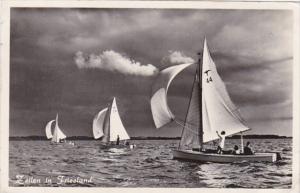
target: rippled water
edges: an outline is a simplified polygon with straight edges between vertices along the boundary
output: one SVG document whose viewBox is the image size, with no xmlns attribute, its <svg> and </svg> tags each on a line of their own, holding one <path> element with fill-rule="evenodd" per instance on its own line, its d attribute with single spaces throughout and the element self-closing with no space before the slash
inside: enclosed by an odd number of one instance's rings
<svg viewBox="0 0 300 193">
<path fill-rule="evenodd" d="M 292 139 L 252 139 L 251 142 L 256 151 L 281 151 L 283 159 L 277 163 L 251 163 L 245 162 L 228 164 L 212 163 L 195 163 L 178 161 L 172 159 L 171 149 L 175 149 L 179 142 L 175 140 L 144 140 L 130 141 L 138 146 L 132 150 L 126 149 L 114 149 L 104 150 L 99 148 L 98 141 L 93 140 L 87 141 L 75 141 L 75 147 L 67 144 L 52 145 L 47 141 L 10 141 L 9 173 L 10 179 L 9 186 L 80 186 L 103 187 L 197 187 L 258 188 L 291 188 L 292 184 Z M 239 140 L 226 140 L 227 147 L 232 147 L 233 144 L 240 144 Z M 61 181 L 57 179 L 62 177 L 70 181 Z M 52 182 L 45 182 L 46 178 Z"/>
</svg>

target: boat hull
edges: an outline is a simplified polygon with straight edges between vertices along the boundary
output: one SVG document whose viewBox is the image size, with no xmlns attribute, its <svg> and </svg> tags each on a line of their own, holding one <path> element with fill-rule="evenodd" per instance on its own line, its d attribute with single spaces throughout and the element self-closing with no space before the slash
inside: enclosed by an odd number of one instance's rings
<svg viewBox="0 0 300 193">
<path fill-rule="evenodd" d="M 274 162 L 278 161 L 279 157 L 278 153 L 256 153 L 253 155 L 239 155 L 221 154 L 217 154 L 200 152 L 189 150 L 173 150 L 173 159 L 174 159 L 197 162 L 210 162 L 225 163 L 240 162 L 244 161 L 255 162 Z"/>
</svg>

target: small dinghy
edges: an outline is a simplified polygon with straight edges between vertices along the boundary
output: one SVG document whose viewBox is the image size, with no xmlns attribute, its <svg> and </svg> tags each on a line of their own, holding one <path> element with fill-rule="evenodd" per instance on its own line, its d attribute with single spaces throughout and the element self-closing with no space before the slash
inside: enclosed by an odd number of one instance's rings
<svg viewBox="0 0 300 193">
<path fill-rule="evenodd" d="M 65 143 L 66 136 L 61 130 L 58 125 L 58 115 L 57 113 L 56 118 L 57 119 L 49 121 L 46 126 L 45 129 L 47 139 L 51 139 L 51 144 L 54 144 Z M 55 125 L 53 134 L 52 135 L 52 130 L 51 132 L 53 122 L 55 122 Z"/>
<path fill-rule="evenodd" d="M 238 110 L 233 103 L 230 98 L 225 85 L 218 73 L 215 64 L 210 55 L 205 38 L 202 58 L 196 63 L 184 64 L 168 67 L 160 72 L 153 86 L 151 101 L 151 108 L 154 122 L 156 127 L 159 128 L 170 122 L 174 121 L 183 127 L 182 135 L 178 149 L 173 151 L 173 158 L 178 159 L 199 162 L 212 162 L 227 163 L 245 161 L 249 161 L 254 162 L 258 161 L 267 162 L 274 162 L 280 159 L 280 154 L 275 152 L 267 153 L 256 153 L 252 155 L 244 155 L 243 152 L 239 155 L 225 154 L 219 154 L 205 151 L 205 143 L 219 139 L 217 132 L 225 131 L 225 137 L 250 130 L 244 123 L 240 115 Z M 169 86 L 176 75 L 186 68 L 193 65 L 197 65 L 188 108 L 185 121 L 181 121 L 174 116 L 169 107 L 167 101 L 167 92 Z M 241 148 L 243 151 L 243 142 L 241 139 Z M 192 150 L 197 148 L 198 151 Z"/>
<path fill-rule="evenodd" d="M 112 103 L 102 110 L 94 117 L 93 122 L 93 135 L 95 139 L 100 139 L 101 142 L 100 147 L 101 149 L 110 148 L 125 148 L 129 147 L 128 142 L 130 138 L 121 120 L 118 110 L 115 97 L 114 96 Z"/>
</svg>

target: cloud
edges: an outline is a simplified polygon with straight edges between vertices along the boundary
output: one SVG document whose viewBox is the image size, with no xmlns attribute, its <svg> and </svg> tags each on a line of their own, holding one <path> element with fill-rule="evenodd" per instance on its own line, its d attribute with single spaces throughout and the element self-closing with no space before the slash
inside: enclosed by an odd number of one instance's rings
<svg viewBox="0 0 300 193">
<path fill-rule="evenodd" d="M 156 67 L 151 64 L 143 65 L 139 62 L 135 61 L 112 50 L 107 50 L 98 55 L 92 54 L 90 54 L 88 58 L 85 58 L 83 53 L 79 50 L 75 55 L 74 60 L 78 68 L 95 68 L 102 69 L 115 72 L 114 71 L 129 75 L 150 76 L 154 75 L 159 71 Z"/>
<path fill-rule="evenodd" d="M 219 73 L 226 85 L 229 93 L 233 100 L 241 110 L 245 109 L 245 118 L 251 122 L 254 129 L 257 119 L 266 119 L 269 123 L 261 122 L 255 131 L 273 132 L 272 121 L 291 116 L 292 106 L 287 106 L 284 112 L 279 108 L 275 109 L 271 107 L 288 100 L 292 101 L 293 47 L 293 11 L 285 10 L 181 9 L 69 9 L 12 8 L 11 13 L 10 88 L 11 114 L 12 120 L 19 124 L 10 126 L 16 132 L 24 131 L 28 134 L 32 128 L 44 128 L 43 124 L 48 120 L 50 114 L 32 113 L 39 109 L 53 111 L 54 116 L 57 111 L 62 111 L 69 108 L 60 105 L 67 103 L 70 107 L 78 105 L 86 106 L 86 118 L 74 122 L 73 117 L 82 117 L 82 110 L 77 108 L 70 110 L 66 113 L 70 118 L 61 118 L 68 123 L 75 122 L 70 126 L 70 132 L 76 126 L 76 133 L 82 132 L 85 136 L 85 128 L 89 126 L 91 117 L 114 95 L 129 106 L 124 119 L 124 124 L 136 129 L 141 133 L 152 127 L 149 102 L 151 87 L 157 68 L 162 69 L 168 66 L 186 62 L 192 62 L 192 58 L 197 59 L 197 53 L 202 51 L 204 35 L 206 39 Z M 191 66 L 177 76 L 172 83 L 168 95 L 170 99 L 170 106 L 175 114 L 184 117 L 187 104 L 182 102 L 188 99 L 195 69 Z M 28 109 L 28 121 L 22 119 L 23 109 Z M 167 135 L 175 135 L 177 131 L 165 129 Z M 39 126 L 33 124 L 39 122 L 31 120 L 43 120 Z M 133 119 L 136 115 L 143 126 Z M 133 111 L 132 103 L 138 104 Z M 278 112 L 283 113 L 267 117 Z M 292 128 L 285 124 L 283 128 Z M 94 50 L 101 50 L 100 54 Z M 261 114 L 256 108 L 261 109 Z"/>
<path fill-rule="evenodd" d="M 178 64 L 189 63 L 193 63 L 194 61 L 194 59 L 185 55 L 185 54 L 179 51 L 169 51 L 169 55 L 168 55 L 164 57 L 163 58 L 161 62 L 164 64 Z"/>
</svg>

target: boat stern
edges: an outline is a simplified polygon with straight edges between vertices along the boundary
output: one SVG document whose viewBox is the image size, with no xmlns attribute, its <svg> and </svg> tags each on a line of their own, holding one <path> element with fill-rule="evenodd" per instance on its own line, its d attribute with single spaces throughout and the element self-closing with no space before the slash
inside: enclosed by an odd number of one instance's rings
<svg viewBox="0 0 300 193">
<path fill-rule="evenodd" d="M 280 152 L 269 152 L 273 154 L 272 157 L 272 161 L 274 162 L 278 162 L 276 161 L 282 160 L 282 158 Z"/>
</svg>

